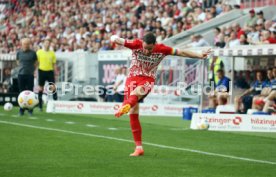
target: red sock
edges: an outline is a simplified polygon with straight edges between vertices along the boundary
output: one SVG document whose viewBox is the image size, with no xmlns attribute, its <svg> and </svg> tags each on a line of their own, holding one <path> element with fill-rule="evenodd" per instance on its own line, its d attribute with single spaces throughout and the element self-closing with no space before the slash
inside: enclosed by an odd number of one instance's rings
<svg viewBox="0 0 276 177">
<path fill-rule="evenodd" d="M 142 137 L 142 130 L 139 119 L 139 114 L 131 114 L 129 115 L 130 119 L 130 124 L 133 136 L 136 146 L 141 146 L 142 144 L 141 135 Z"/>
<path fill-rule="evenodd" d="M 128 104 L 130 104 L 132 108 L 133 107 L 138 103 L 138 96 L 134 95 L 130 95 L 128 99 L 125 101 L 124 101 L 123 105 Z"/>
</svg>

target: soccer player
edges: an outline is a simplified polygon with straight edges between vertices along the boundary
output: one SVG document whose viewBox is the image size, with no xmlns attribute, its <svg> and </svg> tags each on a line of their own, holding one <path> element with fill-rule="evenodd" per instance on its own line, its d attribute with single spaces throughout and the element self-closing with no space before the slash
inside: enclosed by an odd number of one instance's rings
<svg viewBox="0 0 276 177">
<path fill-rule="evenodd" d="M 57 100 L 57 96 L 56 89 L 54 83 L 55 83 L 54 72 L 56 61 L 56 57 L 54 51 L 51 51 L 50 48 L 50 40 L 48 39 L 47 38 L 44 42 L 44 48 L 37 51 L 38 63 L 39 63 L 38 70 L 38 75 L 39 79 L 38 80 L 39 88 L 39 92 L 38 96 L 39 100 L 39 107 L 41 112 L 42 110 L 43 103 L 42 98 L 44 85 L 46 81 L 48 81 L 53 93 L 53 99 L 56 100 Z"/>
<path fill-rule="evenodd" d="M 36 51 L 31 50 L 30 47 L 30 39 L 28 38 L 23 38 L 21 41 L 21 50 L 17 52 L 16 57 L 17 63 L 19 66 L 18 81 L 19 91 L 21 92 L 25 90 L 28 90 L 33 91 L 34 83 L 34 74 L 36 66 L 37 60 L 37 56 L 35 52 Z M 23 116 L 25 111 L 23 108 L 20 108 L 19 113 L 20 116 Z M 33 114 L 33 110 L 28 110 L 29 114 L 31 115 Z"/>
<path fill-rule="evenodd" d="M 201 59 L 205 59 L 211 51 L 210 49 L 206 51 L 201 53 L 197 53 L 187 50 L 181 50 L 172 48 L 163 44 L 157 44 L 155 35 L 152 33 L 148 33 L 144 35 L 143 40 L 138 39 L 132 40 L 126 40 L 115 35 L 111 36 L 111 41 L 119 45 L 122 45 L 132 50 L 132 59 L 131 64 L 129 69 L 129 73 L 126 81 L 125 90 L 124 101 L 122 105 L 119 109 L 115 114 L 116 117 L 119 117 L 125 114 L 129 113 L 130 120 L 130 124 L 132 131 L 133 136 L 136 146 L 134 153 L 130 154 L 130 156 L 140 156 L 144 154 L 144 151 L 142 147 L 142 138 L 141 140 L 142 131 L 139 119 L 139 106 L 138 102 L 145 98 L 152 88 L 154 84 L 156 76 L 156 72 L 159 64 L 165 56 L 170 55 L 175 55 L 185 57 L 196 58 Z"/>
</svg>

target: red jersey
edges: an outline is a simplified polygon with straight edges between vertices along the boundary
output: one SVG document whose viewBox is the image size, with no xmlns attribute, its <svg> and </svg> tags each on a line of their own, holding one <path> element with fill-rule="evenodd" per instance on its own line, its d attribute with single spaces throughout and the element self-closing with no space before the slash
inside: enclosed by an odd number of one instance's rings
<svg viewBox="0 0 276 177">
<path fill-rule="evenodd" d="M 155 79 L 156 78 L 156 74 L 159 63 L 163 60 L 165 56 L 174 54 L 175 50 L 174 49 L 163 44 L 155 44 L 155 45 L 151 54 L 146 56 L 143 52 L 143 45 L 142 47 L 143 41 L 138 39 L 137 39 L 135 40 L 125 40 L 124 46 L 132 50 L 132 58 L 130 66 L 129 71 L 128 77 L 137 76 L 145 76 L 150 77 Z"/>
</svg>

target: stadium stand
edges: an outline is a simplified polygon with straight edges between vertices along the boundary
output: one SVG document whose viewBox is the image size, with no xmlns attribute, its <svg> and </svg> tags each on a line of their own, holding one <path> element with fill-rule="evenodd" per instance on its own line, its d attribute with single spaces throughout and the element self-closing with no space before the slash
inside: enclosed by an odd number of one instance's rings
<svg viewBox="0 0 276 177">
<path fill-rule="evenodd" d="M 148 30 L 156 32 L 158 41 L 164 40 L 183 31 L 190 29 L 219 15 L 229 11 L 233 8 L 216 0 L 208 2 L 179 0 L 153 1 L 110 0 L 100 1 L 85 0 L 73 1 L 68 0 L 58 1 L 36 1 L 33 3 L 22 1 L 14 0 L 6 4 L 6 11 L 0 14 L 2 17 L 0 25 L 5 26 L 0 32 L 1 40 L 0 45 L 1 53 L 6 53 L 15 52 L 19 46 L 19 39 L 25 36 L 31 37 L 33 41 L 34 47 L 36 49 L 41 47 L 41 41 L 46 38 L 55 38 L 50 46 L 57 51 L 86 51 L 95 52 L 99 50 L 109 50 L 114 48 L 109 41 L 109 37 L 113 34 L 117 34 L 125 38 L 131 39 L 135 37 L 140 37 Z"/>
</svg>

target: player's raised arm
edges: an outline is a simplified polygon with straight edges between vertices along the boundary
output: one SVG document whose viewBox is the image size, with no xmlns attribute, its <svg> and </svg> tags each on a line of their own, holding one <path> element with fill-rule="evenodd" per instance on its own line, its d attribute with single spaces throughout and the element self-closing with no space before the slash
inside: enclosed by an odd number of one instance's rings
<svg viewBox="0 0 276 177">
<path fill-rule="evenodd" d="M 110 38 L 111 42 L 115 43 L 119 45 L 124 45 L 125 43 L 125 39 L 121 38 L 120 37 L 116 35 L 112 35 Z"/>
<path fill-rule="evenodd" d="M 130 40 L 125 39 L 121 38 L 116 35 L 112 35 L 110 38 L 111 42 L 112 42 L 118 45 L 122 45 L 127 48 L 132 49 L 136 49 L 141 47 L 142 45 L 142 41 L 138 39 Z"/>
<path fill-rule="evenodd" d="M 190 50 L 186 50 L 174 49 L 172 50 L 174 51 L 172 55 L 180 56 L 184 57 L 197 58 L 202 59 L 206 59 L 209 54 L 211 53 L 211 49 L 210 48 L 207 50 L 203 51 L 200 53 L 194 52 Z"/>
</svg>

